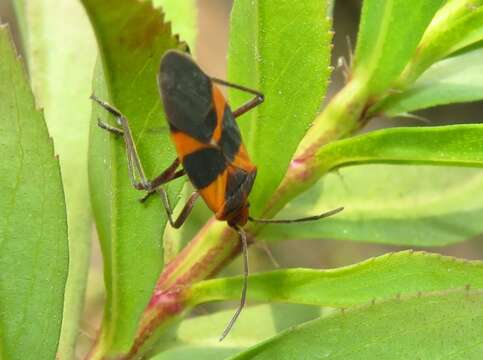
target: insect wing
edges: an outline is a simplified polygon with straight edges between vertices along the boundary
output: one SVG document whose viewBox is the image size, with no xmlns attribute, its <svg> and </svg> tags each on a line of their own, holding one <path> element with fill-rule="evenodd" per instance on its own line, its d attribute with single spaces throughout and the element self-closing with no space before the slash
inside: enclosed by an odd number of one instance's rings
<svg viewBox="0 0 483 360">
<path fill-rule="evenodd" d="M 210 79 L 199 67 L 190 56 L 181 52 L 172 50 L 167 52 L 162 59 L 158 76 L 158 83 L 166 114 L 172 131 L 181 131 L 204 143 L 209 143 L 211 139 L 216 126 L 217 114 L 212 99 L 212 83 Z"/>
</svg>

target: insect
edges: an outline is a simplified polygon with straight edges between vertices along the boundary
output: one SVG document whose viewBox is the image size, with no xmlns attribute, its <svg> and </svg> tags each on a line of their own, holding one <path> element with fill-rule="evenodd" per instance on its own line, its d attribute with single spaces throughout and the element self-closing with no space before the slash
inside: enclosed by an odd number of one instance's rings
<svg viewBox="0 0 483 360">
<path fill-rule="evenodd" d="M 255 180 L 257 169 L 251 162 L 242 141 L 240 131 L 235 119 L 262 103 L 265 96 L 258 91 L 208 76 L 187 53 L 175 50 L 168 50 L 162 58 L 158 78 L 158 84 L 168 121 L 171 137 L 176 149 L 178 156 L 166 170 L 152 180 L 147 179 L 134 142 L 127 118 L 117 109 L 93 95 L 91 98 L 113 115 L 120 127 L 114 127 L 98 119 L 98 125 L 109 132 L 123 137 L 126 148 L 129 175 L 134 188 L 148 192 L 142 201 L 155 192 L 159 193 L 171 226 L 178 228 L 185 222 L 196 200 L 201 196 L 218 220 L 226 221 L 238 234 L 242 246 L 244 270 L 244 279 L 239 306 L 222 333 L 220 341 L 229 333 L 245 304 L 247 288 L 248 268 L 247 243 L 246 234 L 242 227 L 249 221 L 267 223 L 290 223 L 316 220 L 339 213 L 344 208 L 339 208 L 314 216 L 290 220 L 277 220 L 255 219 L 249 216 L 249 208 L 248 197 Z M 176 220 L 173 220 L 173 211 L 166 192 L 162 185 L 187 174 L 195 190 L 188 199 Z M 217 85 L 225 86 L 249 93 L 254 97 L 233 112 L 229 106 Z"/>
</svg>

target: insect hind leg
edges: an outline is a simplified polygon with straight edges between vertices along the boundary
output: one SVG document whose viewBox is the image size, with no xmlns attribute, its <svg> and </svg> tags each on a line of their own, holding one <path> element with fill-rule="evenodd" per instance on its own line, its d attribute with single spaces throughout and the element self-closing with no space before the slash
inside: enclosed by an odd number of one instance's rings
<svg viewBox="0 0 483 360">
<path fill-rule="evenodd" d="M 166 192 L 162 187 L 157 190 L 159 192 L 163 205 L 166 211 L 169 222 L 172 227 L 176 229 L 180 228 L 184 223 L 193 209 L 195 203 L 199 196 L 199 193 L 196 191 L 192 193 L 183 208 L 176 220 L 173 220 L 173 209 L 170 204 L 168 196 Z"/>
</svg>

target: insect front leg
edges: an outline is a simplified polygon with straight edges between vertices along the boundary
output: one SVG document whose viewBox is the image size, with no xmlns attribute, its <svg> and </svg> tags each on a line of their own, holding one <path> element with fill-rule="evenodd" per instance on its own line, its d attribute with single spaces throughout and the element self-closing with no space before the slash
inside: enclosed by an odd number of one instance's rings
<svg viewBox="0 0 483 360">
<path fill-rule="evenodd" d="M 127 118 L 118 110 L 106 102 L 92 95 L 90 98 L 96 102 L 115 117 L 117 122 L 122 128 L 118 129 L 101 122 L 101 127 L 109 131 L 120 135 L 122 130 L 122 134 L 126 148 L 128 163 L 128 170 L 132 185 L 139 190 L 151 190 L 150 182 L 147 179 L 134 142 Z"/>
<path fill-rule="evenodd" d="M 123 136 L 124 134 L 123 130 L 116 127 L 114 127 L 104 122 L 100 119 L 98 119 L 97 124 L 99 127 L 114 134 L 115 135 L 119 136 Z"/>
<path fill-rule="evenodd" d="M 233 116 L 236 118 L 240 116 L 254 108 L 260 104 L 264 101 L 264 95 L 260 92 L 256 90 L 236 84 L 229 82 L 216 78 L 211 78 L 212 81 L 223 86 L 230 87 L 250 94 L 255 95 L 255 97 L 239 107 L 239 108 L 233 111 Z"/>
<path fill-rule="evenodd" d="M 92 95 L 90 98 L 96 102 L 115 117 L 117 122 L 121 128 L 113 127 L 106 123 L 99 120 L 98 125 L 102 128 L 116 135 L 120 136 L 122 135 L 125 144 L 128 162 L 128 173 L 133 187 L 139 190 L 143 190 L 148 191 L 148 196 L 156 190 L 156 188 L 165 183 L 185 174 L 175 170 L 179 167 L 180 162 L 176 158 L 171 165 L 162 173 L 151 181 L 146 177 L 145 172 L 138 154 L 137 150 L 127 118 L 118 110 L 114 107 L 106 102 Z"/>
</svg>

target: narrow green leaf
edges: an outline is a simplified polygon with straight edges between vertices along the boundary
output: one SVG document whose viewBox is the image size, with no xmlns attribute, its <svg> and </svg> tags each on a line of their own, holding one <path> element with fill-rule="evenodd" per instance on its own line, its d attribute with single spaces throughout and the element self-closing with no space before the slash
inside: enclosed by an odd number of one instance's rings
<svg viewBox="0 0 483 360">
<path fill-rule="evenodd" d="M 475 288 L 483 288 L 483 262 L 464 261 L 449 257 L 421 252 L 404 251 L 397 253 L 391 253 L 356 264 L 340 268 L 327 270 L 309 269 L 287 269 L 249 275 L 250 290 L 247 295 L 250 300 L 270 302 L 283 302 L 344 308 L 350 306 L 366 303 L 375 300 L 387 299 L 402 294 L 413 294 L 423 292 L 462 288 L 468 286 Z M 188 294 L 190 302 L 196 304 L 218 300 L 233 300 L 238 298 L 242 282 L 242 276 L 204 281 L 194 285 Z"/>
<path fill-rule="evenodd" d="M 398 82 L 397 87 L 405 88 L 413 83 L 419 76 L 423 72 L 436 62 L 457 51 L 483 40 L 483 0 L 449 0 L 437 13 L 425 33 L 418 47 L 417 51 L 405 68 Z"/>
<path fill-rule="evenodd" d="M 483 40 L 483 0 L 449 0 L 445 5 L 437 14 L 434 20 L 429 27 L 428 32 L 423 38 L 420 48 L 425 48 L 424 52 L 432 52 L 438 54 L 441 58 L 479 41 Z"/>
<path fill-rule="evenodd" d="M 317 155 L 317 161 L 319 170 L 324 172 L 344 166 L 357 164 L 372 163 L 426 164 L 439 165 L 473 166 L 478 167 L 483 166 L 483 145 L 479 141 L 483 133 L 483 125 L 477 124 L 468 125 L 455 125 L 428 127 L 418 127 L 383 129 L 347 139 L 331 143 L 320 149 Z"/>
<path fill-rule="evenodd" d="M 188 44 L 192 54 L 196 54 L 197 23 L 197 15 L 198 17 L 197 6 L 195 0 L 185 0 L 181 1 L 177 0 L 152 0 L 154 7 L 161 8 L 166 15 L 166 20 L 171 22 L 172 30 L 173 34 L 179 34 L 182 40 Z"/>
<path fill-rule="evenodd" d="M 260 90 L 265 96 L 265 102 L 238 120 L 242 130 L 245 144 L 253 161 L 258 167 L 258 173 L 254 188 L 250 197 L 251 209 L 254 213 L 260 212 L 280 182 L 287 169 L 288 164 L 300 141 L 316 114 L 325 94 L 330 73 L 329 66 L 331 36 L 330 32 L 330 22 L 327 16 L 327 2 L 318 0 L 298 1 L 236 0 L 232 11 L 228 65 L 228 77 L 230 81 Z M 249 99 L 248 95 L 234 90 L 230 92 L 231 108 L 236 108 Z"/>
<path fill-rule="evenodd" d="M 191 346 L 187 346 L 179 347 L 166 351 L 155 356 L 149 359 L 154 360 L 183 360 L 187 359 L 208 360 L 222 360 L 227 358 L 238 353 L 244 349 L 244 348 L 231 347 L 227 346 L 221 347 L 216 347 L 215 345 L 209 346 Z"/>
<path fill-rule="evenodd" d="M 479 200 L 483 195 L 483 174 L 480 170 L 449 167 L 382 165 L 368 165 L 344 168 L 336 173 L 329 174 L 316 186 L 296 199 L 279 214 L 280 218 L 317 214 L 337 206 L 345 206 L 345 210 L 336 216 L 309 225 L 295 224 L 288 226 L 269 225 L 259 237 L 269 240 L 294 239 L 318 239 L 331 238 L 335 239 L 410 246 L 442 246 L 462 242 L 483 233 L 483 225 L 480 220 L 483 215 L 483 206 Z"/>
<path fill-rule="evenodd" d="M 383 113 L 389 116 L 403 115 L 413 111 L 439 105 L 455 103 L 475 101 L 483 99 L 483 63 L 481 60 L 483 57 L 483 47 L 482 47 L 455 56 L 441 61 L 432 66 L 411 86 L 407 89 L 399 93 L 391 95 L 384 99 L 380 104 L 376 105 L 373 111 Z"/>
<path fill-rule="evenodd" d="M 479 359 L 483 351 L 483 293 L 479 291 L 473 292 L 463 290 L 444 293 L 439 293 L 409 298 L 396 299 L 346 311 L 293 328 L 234 357 L 231 359 L 292 359 L 300 357 L 315 359 L 449 359 L 459 360 Z"/>
<path fill-rule="evenodd" d="M 23 68 L 14 50 L 6 27 L 0 27 L 0 151 L 2 155 L 0 168 L 0 358 L 12 360 L 41 359 L 54 359 L 60 334 L 63 306 L 63 297 L 68 268 L 67 222 L 59 165 L 41 113 L 35 109 L 34 100 Z"/>
<path fill-rule="evenodd" d="M 363 5 L 353 68 L 353 77 L 362 78 L 368 83 L 370 95 L 376 96 L 388 88 L 391 84 L 400 74 L 415 51 L 423 34 L 434 15 L 444 1 L 440 0 L 429 0 L 425 1 L 415 0 L 364 0 Z"/>
<path fill-rule="evenodd" d="M 87 176 L 87 146 L 90 110 L 89 96 L 91 92 L 92 76 L 97 50 L 93 33 L 86 15 L 80 3 L 73 0 L 65 0 L 60 4 L 55 0 L 23 0 L 21 5 L 24 9 L 18 13 L 23 14 L 25 26 L 23 37 L 29 66 L 29 72 L 36 99 L 37 106 L 43 108 L 49 131 L 54 141 L 55 149 L 59 156 L 66 199 L 69 235 L 69 274 L 66 287 L 62 334 L 58 353 L 59 359 L 70 359 L 74 357 L 74 348 L 82 312 L 90 253 L 91 223 Z"/>
<path fill-rule="evenodd" d="M 233 329 L 228 337 L 220 343 L 219 336 L 227 321 L 233 314 L 232 310 L 223 311 L 208 315 L 200 316 L 183 321 L 176 330 L 175 340 L 160 342 L 159 348 L 164 350 L 151 359 L 155 360 L 166 360 L 195 358 L 201 360 L 220 360 L 237 353 L 273 336 L 279 331 L 286 329 L 299 323 L 285 322 L 283 327 L 278 327 L 274 318 L 287 316 L 287 311 L 292 311 L 294 307 L 273 310 L 270 305 L 260 305 L 246 308 L 243 313 L 244 322 L 239 322 Z M 320 309 L 313 306 L 314 312 L 314 318 L 320 316 Z"/>
<path fill-rule="evenodd" d="M 276 303 L 271 304 L 272 314 L 273 319 L 277 332 L 281 331 L 285 329 L 319 317 L 323 309 L 317 306 L 298 304 Z M 331 311 L 332 309 L 328 308 L 325 310 Z"/>
<path fill-rule="evenodd" d="M 295 217 L 315 214 L 339 206 L 344 206 L 345 210 L 336 216 L 309 224 L 268 225 L 261 236 L 268 239 L 305 238 L 318 239 L 327 238 L 417 246 L 439 246 L 464 241 L 483 232 L 483 225 L 480 220 L 483 215 L 483 206 L 479 200 L 483 194 L 483 175 L 480 170 L 429 166 L 368 165 L 364 166 L 350 166 L 325 176 L 318 185 L 296 199 L 280 213 L 280 217 Z M 399 128 L 376 131 L 326 145 L 320 150 L 317 158 L 318 168 L 322 173 L 347 165 L 375 163 L 453 165 L 481 167 L 483 163 L 483 150 L 480 145 L 483 127 L 479 125 L 455 125 L 451 126 L 416 128 Z"/>
<path fill-rule="evenodd" d="M 141 314 L 148 302 L 163 264 L 162 234 L 167 221 L 160 202 L 155 197 L 143 205 L 137 201 L 143 195 L 132 187 L 128 174 L 127 162 L 123 140 L 96 127 L 97 118 L 114 123 L 103 109 L 95 106 L 92 121 L 89 171 L 93 208 L 102 246 L 107 296 L 101 341 L 97 345 L 96 354 L 116 354 L 126 352 L 132 344 Z M 156 77 L 161 56 L 167 49 L 178 47 L 177 41 L 171 34 L 170 28 L 164 21 L 160 11 L 153 9 L 150 3 L 131 0 L 111 0 L 107 1 L 83 0 L 97 36 L 103 65 L 97 67 L 94 83 L 94 93 L 120 109 L 129 120 L 140 157 L 149 178 L 156 176 L 172 162 L 176 155 L 169 139 L 169 134 L 158 92 Z M 166 188 L 173 197 L 178 192 L 182 183 L 178 181 Z M 110 11 L 115 6 L 116 12 Z"/>
</svg>

